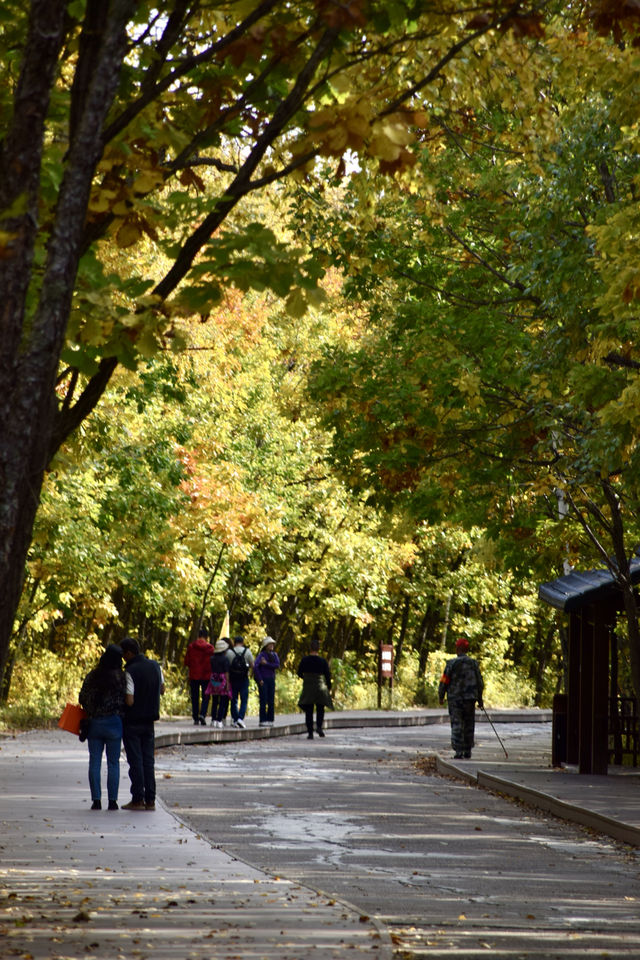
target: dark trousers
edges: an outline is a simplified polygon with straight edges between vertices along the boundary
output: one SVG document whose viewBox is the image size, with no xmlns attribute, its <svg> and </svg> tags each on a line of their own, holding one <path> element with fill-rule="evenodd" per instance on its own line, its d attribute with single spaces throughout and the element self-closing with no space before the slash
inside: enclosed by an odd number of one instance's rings
<svg viewBox="0 0 640 960">
<path fill-rule="evenodd" d="M 212 720 L 219 721 L 223 721 L 227 716 L 230 698 L 228 696 L 212 695 Z"/>
<path fill-rule="evenodd" d="M 231 684 L 232 694 L 230 703 L 231 715 L 234 721 L 238 719 L 244 720 L 247 707 L 249 691 L 249 679 L 248 676 L 239 680 L 231 679 Z M 238 697 L 239 699 L 239 707 L 238 704 Z"/>
<path fill-rule="evenodd" d="M 259 700 L 259 722 L 263 723 L 266 722 L 273 723 L 274 719 L 275 681 L 275 676 L 270 676 L 263 679 L 262 683 L 258 686 Z"/>
<path fill-rule="evenodd" d="M 469 699 L 448 699 L 448 705 L 451 727 L 451 743 L 454 753 L 469 756 L 474 745 L 475 717 L 475 700 Z"/>
<path fill-rule="evenodd" d="M 129 768 L 132 802 L 155 803 L 156 792 L 154 748 L 154 721 L 130 721 L 124 723 L 123 734 L 123 741 Z"/>
<path fill-rule="evenodd" d="M 190 680 L 190 689 L 192 709 L 192 715 L 194 722 L 206 717 L 209 703 L 209 696 L 205 692 L 209 680 Z"/>
<path fill-rule="evenodd" d="M 313 721 L 314 704 L 304 706 L 306 726 L 309 734 L 313 735 L 314 730 Z M 316 727 L 318 731 L 322 731 L 325 709 L 324 704 L 315 704 L 316 714 Z"/>
</svg>

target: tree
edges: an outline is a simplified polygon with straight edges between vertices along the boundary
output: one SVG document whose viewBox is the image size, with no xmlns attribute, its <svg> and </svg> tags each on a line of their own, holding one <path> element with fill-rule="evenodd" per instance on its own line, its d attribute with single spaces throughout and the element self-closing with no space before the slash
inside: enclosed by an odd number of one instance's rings
<svg viewBox="0 0 640 960">
<path fill-rule="evenodd" d="M 540 557 L 539 571 L 553 577 L 563 541 L 570 561 L 610 565 L 622 588 L 634 685 L 640 697 L 640 636 L 636 603 L 629 575 L 629 559 L 639 534 L 637 372 L 636 261 L 633 256 L 636 221 L 637 144 L 618 85 L 634 79 L 638 68 L 632 50 L 607 38 L 581 35 L 575 57 L 554 57 L 561 35 L 540 50 L 538 81 L 531 82 L 532 60 L 503 83 L 503 72 L 461 118 L 446 117 L 450 143 L 435 165 L 429 155 L 423 168 L 437 202 L 427 205 L 409 189 L 387 190 L 370 209 L 371 230 L 345 238 L 344 206 L 336 210 L 334 248 L 351 275 L 349 290 L 369 310 L 370 322 L 347 349 L 334 348 L 316 377 L 316 395 L 326 397 L 327 418 L 335 429 L 335 451 L 356 484 L 375 485 L 383 499 L 405 502 L 419 516 L 471 517 Z M 558 497 L 569 509 L 558 517 Z M 537 116 L 535 134 L 528 118 Z"/>
<path fill-rule="evenodd" d="M 0 674 L 5 663 L 43 476 L 56 450 L 94 408 L 119 362 L 133 368 L 139 355 L 148 355 L 163 341 L 179 346 L 178 316 L 206 315 L 228 284 L 269 286 L 290 298 L 290 309 L 300 312 L 316 287 L 317 265 L 278 243 L 267 228 L 232 218 L 241 201 L 268 185 L 307 172 L 318 154 L 340 158 L 350 150 L 397 171 L 410 162 L 414 127 L 424 122 L 423 95 L 472 44 L 487 56 L 498 27 L 522 35 L 540 29 L 539 5 L 479 2 L 472 15 L 452 2 L 437 4 L 305 2 L 293 5 L 270 0 L 250 4 L 234 0 L 212 7 L 198 0 L 72 0 L 32 0 L 28 6 L 9 0 L 3 4 L 0 35 L 3 54 L 2 113 L 6 117 L 0 148 L 0 423 Z M 107 243 L 127 250 L 145 236 L 164 249 L 172 264 L 159 281 L 150 272 L 116 276 L 105 269 Z M 198 171 L 206 168 L 219 172 L 219 190 L 211 195 Z M 160 197 L 173 209 L 168 223 L 161 222 Z"/>
</svg>

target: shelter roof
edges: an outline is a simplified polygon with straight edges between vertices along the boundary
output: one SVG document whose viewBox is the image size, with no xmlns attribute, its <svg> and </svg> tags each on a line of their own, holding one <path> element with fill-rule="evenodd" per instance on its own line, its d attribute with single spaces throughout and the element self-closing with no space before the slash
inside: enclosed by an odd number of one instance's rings
<svg viewBox="0 0 640 960">
<path fill-rule="evenodd" d="M 539 598 L 557 609 L 567 612 L 573 612 L 588 604 L 610 601 L 620 596 L 621 590 L 612 571 L 608 569 L 596 569 L 583 572 L 576 571 L 539 586 Z M 635 556 L 630 562 L 631 583 L 640 583 L 640 556 Z"/>
</svg>

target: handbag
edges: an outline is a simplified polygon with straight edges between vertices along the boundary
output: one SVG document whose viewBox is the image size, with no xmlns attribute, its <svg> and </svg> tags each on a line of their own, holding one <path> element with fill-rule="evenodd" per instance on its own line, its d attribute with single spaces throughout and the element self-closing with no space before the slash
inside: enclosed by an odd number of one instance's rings
<svg viewBox="0 0 640 960">
<path fill-rule="evenodd" d="M 58 722 L 59 728 L 76 735 L 80 735 L 81 721 L 87 717 L 86 713 L 80 705 L 67 702 L 62 714 Z"/>
<path fill-rule="evenodd" d="M 224 673 L 224 674 L 213 673 L 205 690 L 205 695 L 210 696 L 231 696 L 231 690 L 229 685 L 228 674 Z"/>
</svg>

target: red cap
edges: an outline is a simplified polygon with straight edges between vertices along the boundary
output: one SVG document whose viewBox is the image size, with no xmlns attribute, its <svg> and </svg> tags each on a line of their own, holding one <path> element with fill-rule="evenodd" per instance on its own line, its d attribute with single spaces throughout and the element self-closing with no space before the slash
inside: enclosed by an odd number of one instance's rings
<svg viewBox="0 0 640 960">
<path fill-rule="evenodd" d="M 455 645 L 457 650 L 469 650 L 469 642 L 464 638 L 458 638 Z"/>
</svg>

